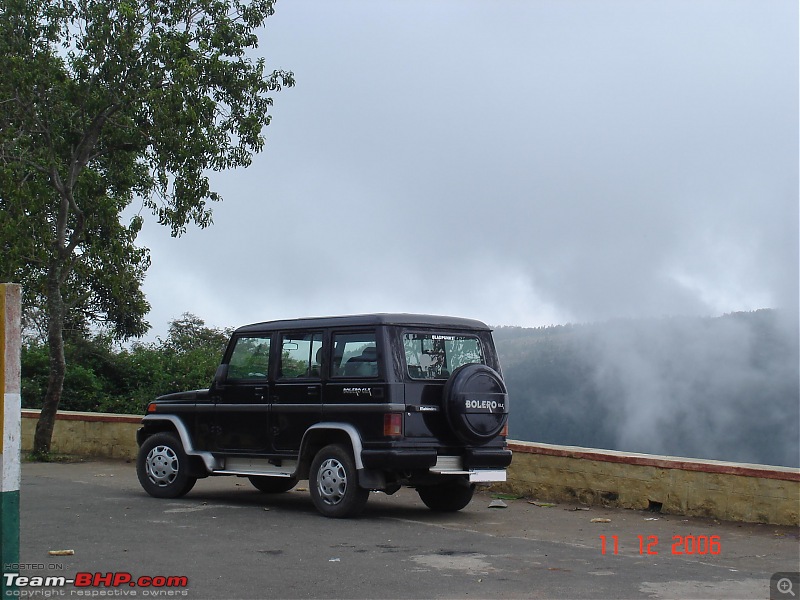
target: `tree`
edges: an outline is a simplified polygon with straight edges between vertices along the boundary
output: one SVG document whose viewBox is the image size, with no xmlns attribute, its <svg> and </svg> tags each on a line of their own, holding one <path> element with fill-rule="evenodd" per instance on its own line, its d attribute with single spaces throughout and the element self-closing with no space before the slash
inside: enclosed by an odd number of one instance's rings
<svg viewBox="0 0 800 600">
<path fill-rule="evenodd" d="M 202 319 L 190 313 L 186 313 L 170 322 L 167 339 L 160 344 L 160 355 L 165 367 L 165 373 L 169 375 L 169 379 L 166 383 L 169 389 L 156 390 L 155 395 L 192 389 L 205 388 L 209 386 L 227 345 L 231 331 L 207 327 Z"/>
<path fill-rule="evenodd" d="M 271 93 L 294 84 L 293 74 L 281 70 L 266 73 L 264 58 L 254 60 L 246 53 L 258 45 L 256 31 L 274 11 L 274 0 L 5 0 L 0 7 L 0 226 L 1 277 L 20 281 L 28 288 L 27 303 L 40 308 L 46 322 L 50 361 L 50 377 L 34 441 L 35 453 L 48 453 L 65 374 L 63 333 L 66 325 L 84 326 L 88 320 L 103 319 L 120 340 L 140 335 L 149 327 L 143 319 L 149 308 L 139 287 L 150 260 L 147 250 L 134 245 L 143 220 L 137 216 L 127 225 L 120 222 L 120 212 L 137 197 L 177 237 L 192 223 L 202 228 L 211 224 L 211 203 L 222 198 L 210 188 L 208 172 L 249 165 L 253 154 L 264 147 L 263 128 L 270 122 Z"/>
<path fill-rule="evenodd" d="M 203 320 L 188 312 L 170 322 L 169 334 L 165 339 L 147 343 L 135 342 L 128 347 L 119 346 L 109 334 L 90 332 L 84 335 L 64 335 L 66 371 L 60 409 L 86 411 L 142 414 L 148 402 L 159 396 L 174 392 L 208 387 L 224 353 L 231 331 L 207 327 Z M 23 345 L 21 355 L 22 379 L 22 399 L 24 408 L 37 408 L 41 406 L 49 377 L 48 349 L 44 341 L 30 336 Z"/>
<path fill-rule="evenodd" d="M 232 330 L 223 330 L 207 327 L 204 320 L 191 313 L 183 313 L 180 317 L 173 319 L 170 323 L 165 346 L 177 353 L 187 354 L 197 350 L 208 352 L 212 359 L 218 362 L 227 345 Z"/>
</svg>

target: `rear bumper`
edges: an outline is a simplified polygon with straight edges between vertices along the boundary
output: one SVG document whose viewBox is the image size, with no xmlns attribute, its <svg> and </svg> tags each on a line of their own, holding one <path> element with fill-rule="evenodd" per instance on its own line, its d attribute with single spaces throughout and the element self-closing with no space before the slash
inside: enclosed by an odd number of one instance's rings
<svg viewBox="0 0 800 600">
<path fill-rule="evenodd" d="M 407 470 L 426 469 L 432 467 L 437 462 L 437 454 L 435 450 L 429 449 L 418 450 L 414 449 L 405 449 L 371 450 L 364 449 L 361 453 L 362 462 L 365 468 L 369 468 L 381 470 Z"/>
<path fill-rule="evenodd" d="M 384 470 L 408 470 L 429 469 L 436 466 L 441 458 L 434 449 L 387 449 L 376 450 L 364 449 L 361 453 L 362 462 L 365 468 Z M 512 461 L 512 451 L 502 448 L 471 448 L 465 450 L 462 455 L 457 457 L 460 461 L 459 468 L 467 471 L 480 470 L 500 470 L 506 468 Z"/>
<path fill-rule="evenodd" d="M 464 456 L 464 467 L 467 469 L 495 469 L 508 467 L 512 460 L 512 453 L 510 450 L 501 448 L 474 448 L 468 450 Z"/>
</svg>

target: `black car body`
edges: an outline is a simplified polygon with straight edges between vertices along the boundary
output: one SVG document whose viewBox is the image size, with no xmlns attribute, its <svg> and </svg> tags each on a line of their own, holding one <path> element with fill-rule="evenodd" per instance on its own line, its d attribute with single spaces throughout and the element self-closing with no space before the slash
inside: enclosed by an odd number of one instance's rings
<svg viewBox="0 0 800 600">
<path fill-rule="evenodd" d="M 469 503 L 475 482 L 503 481 L 512 456 L 506 445 L 508 397 L 489 327 L 478 321 L 450 317 L 398 314 L 375 314 L 351 316 L 274 321 L 240 327 L 234 332 L 210 389 L 164 395 L 149 404 L 137 437 L 140 448 L 136 471 L 145 490 L 156 497 L 178 497 L 189 491 L 198 478 L 214 475 L 245 475 L 264 493 L 290 490 L 298 480 L 307 479 L 315 506 L 326 516 L 343 517 L 358 515 L 372 489 L 392 493 L 404 485 L 415 487 L 426 504 L 434 510 L 459 510 Z"/>
</svg>

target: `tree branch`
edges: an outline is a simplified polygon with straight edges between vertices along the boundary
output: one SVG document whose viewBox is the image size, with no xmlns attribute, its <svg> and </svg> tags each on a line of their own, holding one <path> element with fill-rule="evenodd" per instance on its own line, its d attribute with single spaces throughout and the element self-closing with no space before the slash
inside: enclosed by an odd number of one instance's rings
<svg viewBox="0 0 800 600">
<path fill-rule="evenodd" d="M 119 110 L 122 105 L 118 103 L 107 107 L 97 115 L 87 129 L 78 145 L 73 152 L 68 181 L 68 188 L 73 189 L 81 172 L 87 165 L 92 151 L 96 145 L 105 124 L 109 117 Z"/>
</svg>

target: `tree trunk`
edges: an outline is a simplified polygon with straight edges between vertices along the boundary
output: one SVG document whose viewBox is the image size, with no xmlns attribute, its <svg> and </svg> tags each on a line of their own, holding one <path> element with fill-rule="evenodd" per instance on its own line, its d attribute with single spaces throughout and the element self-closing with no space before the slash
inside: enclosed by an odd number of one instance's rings
<svg viewBox="0 0 800 600">
<path fill-rule="evenodd" d="M 47 280 L 47 297 L 48 341 L 50 360 L 50 373 L 46 392 L 40 416 L 35 430 L 33 452 L 37 457 L 44 457 L 49 453 L 56 416 L 62 393 L 66 369 L 64 350 L 63 333 L 65 310 L 61 289 L 61 268 L 56 257 L 50 265 Z"/>
</svg>

